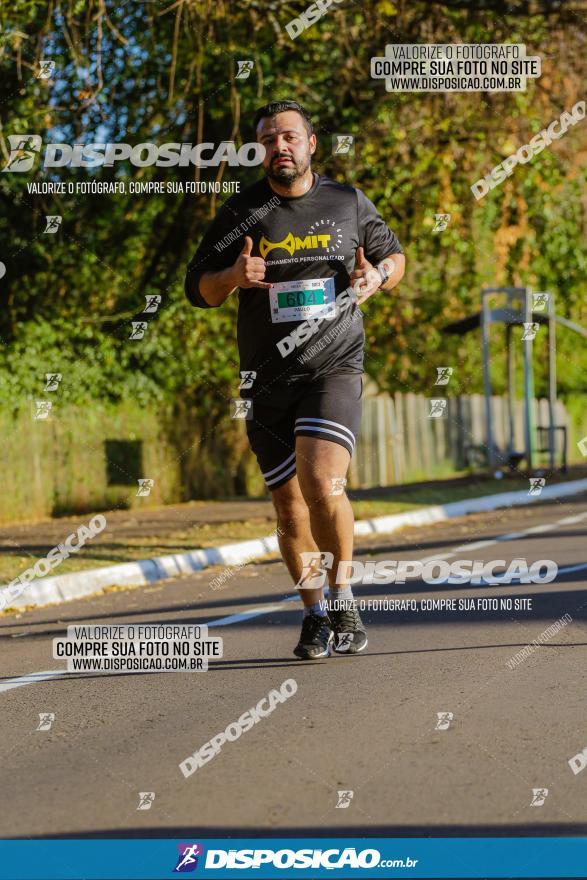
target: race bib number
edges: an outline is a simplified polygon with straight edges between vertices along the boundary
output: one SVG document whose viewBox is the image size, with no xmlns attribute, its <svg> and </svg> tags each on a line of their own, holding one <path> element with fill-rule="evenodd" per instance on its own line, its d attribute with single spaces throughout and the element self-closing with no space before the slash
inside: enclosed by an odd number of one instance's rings
<svg viewBox="0 0 587 880">
<path fill-rule="evenodd" d="M 277 283 L 269 290 L 271 313 L 272 323 L 301 321 L 319 317 L 328 319 L 335 317 L 335 287 L 333 278 L 325 279 L 309 279 Z"/>
</svg>

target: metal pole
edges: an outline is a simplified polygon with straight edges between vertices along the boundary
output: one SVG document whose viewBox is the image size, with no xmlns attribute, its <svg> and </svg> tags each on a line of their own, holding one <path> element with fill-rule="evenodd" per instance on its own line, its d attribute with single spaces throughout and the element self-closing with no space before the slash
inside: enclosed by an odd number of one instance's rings
<svg viewBox="0 0 587 880">
<path fill-rule="evenodd" d="M 555 429 L 556 415 L 557 391 L 556 366 L 556 327 L 555 316 L 554 295 L 550 290 L 547 294 L 548 298 L 548 329 L 549 363 L 548 401 L 549 411 L 549 459 L 550 469 L 554 470 L 556 463 L 556 433 Z"/>
<path fill-rule="evenodd" d="M 525 333 L 527 338 L 523 340 L 524 368 L 524 411 L 525 445 L 527 467 L 530 472 L 533 467 L 533 424 L 532 409 L 534 392 L 533 387 L 532 360 L 532 339 L 528 337 L 530 333 Z M 532 323 L 532 311 L 531 307 L 532 297 L 530 288 L 524 288 L 524 321 L 527 327 Z"/>
<path fill-rule="evenodd" d="M 488 292 L 482 290 L 482 305 L 481 318 L 482 340 L 483 372 L 486 422 L 486 440 L 488 465 L 491 470 L 494 467 L 495 461 L 493 442 L 492 417 L 491 410 L 491 395 L 492 391 L 491 387 L 489 349 L 490 312 L 487 302 Z"/>
<path fill-rule="evenodd" d="M 512 336 L 512 325 L 508 324 L 506 328 L 507 362 L 507 380 L 508 384 L 507 403 L 507 408 L 509 428 L 509 454 L 515 452 L 515 435 L 514 412 L 515 388 L 515 351 Z"/>
</svg>

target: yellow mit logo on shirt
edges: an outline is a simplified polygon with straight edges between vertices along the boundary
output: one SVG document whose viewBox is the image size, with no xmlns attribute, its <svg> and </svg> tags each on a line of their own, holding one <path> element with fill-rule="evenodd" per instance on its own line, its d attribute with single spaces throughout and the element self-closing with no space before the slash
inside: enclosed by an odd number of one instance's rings
<svg viewBox="0 0 587 880">
<path fill-rule="evenodd" d="M 272 249 L 284 249 L 292 256 L 295 251 L 303 249 L 315 249 L 328 247 L 332 236 L 330 234 L 312 235 L 306 235 L 304 239 L 295 236 L 290 232 L 281 242 L 271 242 L 264 235 L 261 239 L 259 245 L 261 258 L 264 258 Z"/>
</svg>

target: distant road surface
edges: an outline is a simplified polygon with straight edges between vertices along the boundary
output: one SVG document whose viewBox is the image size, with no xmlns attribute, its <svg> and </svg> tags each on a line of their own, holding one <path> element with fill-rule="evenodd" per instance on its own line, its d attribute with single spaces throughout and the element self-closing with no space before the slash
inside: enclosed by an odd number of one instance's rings
<svg viewBox="0 0 587 880">
<path fill-rule="evenodd" d="M 366 655 L 303 663 L 292 657 L 300 626 L 300 606 L 282 562 L 275 561 L 238 568 L 220 591 L 209 588 L 218 568 L 176 580 L 1 618 L 0 726 L 3 805 L 0 837 L 146 836 L 203 838 L 218 836 L 373 836 L 587 834 L 587 772 L 574 774 L 567 761 L 587 746 L 587 539 L 587 495 L 566 500 L 495 512 L 359 541 L 358 560 L 411 559 L 552 559 L 561 569 L 554 583 L 489 586 L 426 584 L 414 579 L 403 586 L 357 586 L 358 599 L 506 598 L 531 600 L 531 610 L 364 611 L 370 641 Z M 52 657 L 52 639 L 72 623 L 207 622 L 224 641 L 224 656 L 206 672 L 174 673 L 24 676 L 61 667 Z M 290 677 L 297 681 L 297 692 L 187 779 L 180 773 L 179 764 Z M 573 619 L 551 638 L 540 635 L 565 614 Z M 49 731 L 37 731 L 40 712 L 56 715 Z M 140 792 L 156 793 L 149 810 L 137 810 Z M 528 657 L 510 668 L 506 662 L 535 641 Z"/>
</svg>

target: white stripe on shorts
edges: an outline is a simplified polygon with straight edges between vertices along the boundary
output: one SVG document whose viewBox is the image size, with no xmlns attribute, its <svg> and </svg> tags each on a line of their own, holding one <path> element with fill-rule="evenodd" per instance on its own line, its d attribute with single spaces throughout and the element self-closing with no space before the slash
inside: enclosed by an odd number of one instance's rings
<svg viewBox="0 0 587 880">
<path fill-rule="evenodd" d="M 328 430 L 325 428 L 316 427 L 319 425 L 327 425 L 336 428 L 346 433 L 350 439 L 349 441 L 354 446 L 355 442 L 355 438 L 352 432 L 345 426 L 339 423 L 329 420 L 318 418 L 301 417 L 296 419 L 296 427 L 303 427 L 298 423 L 315 423 L 302 426 L 309 430 Z M 331 431 L 330 433 L 336 433 Z"/>
<path fill-rule="evenodd" d="M 294 461 L 287 469 L 283 471 L 278 475 L 269 480 L 265 479 L 265 484 L 269 487 L 283 479 L 292 475 L 296 472 L 296 462 Z"/>
<path fill-rule="evenodd" d="M 351 454 L 354 450 L 354 446 L 347 436 L 343 435 L 342 433 L 318 426 L 309 426 L 299 425 L 294 432 L 296 434 L 301 431 L 311 431 L 312 433 L 323 434 L 329 434 L 339 438 L 344 446 L 348 449 Z"/>
<path fill-rule="evenodd" d="M 294 460 L 296 452 L 294 452 L 286 459 L 280 464 L 278 466 L 267 472 L 261 473 L 264 478 L 270 477 L 278 471 L 279 471 L 287 465 Z"/>
</svg>

